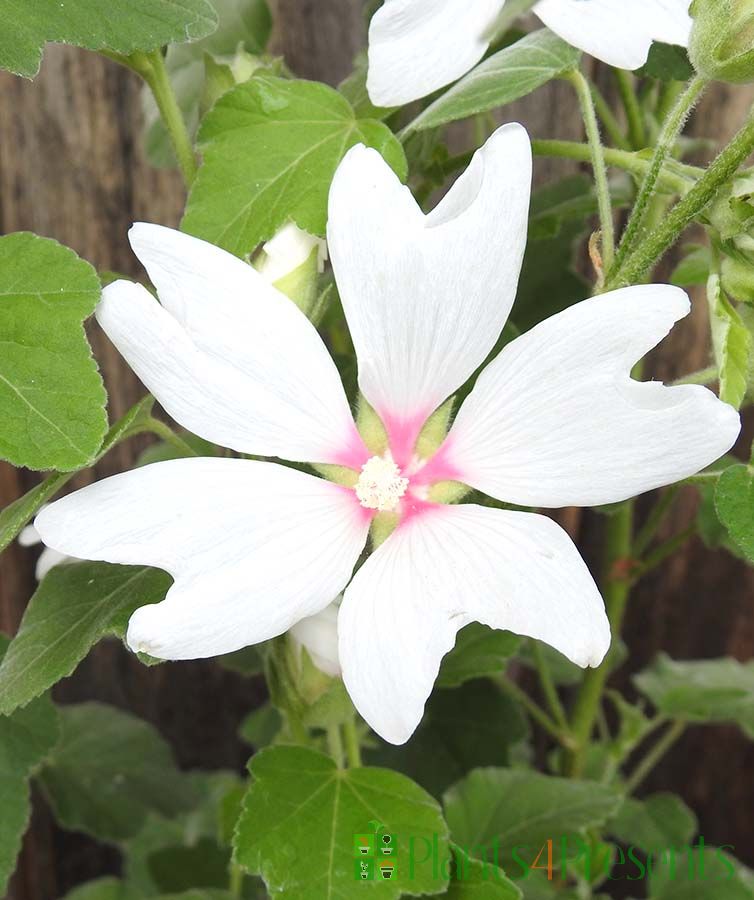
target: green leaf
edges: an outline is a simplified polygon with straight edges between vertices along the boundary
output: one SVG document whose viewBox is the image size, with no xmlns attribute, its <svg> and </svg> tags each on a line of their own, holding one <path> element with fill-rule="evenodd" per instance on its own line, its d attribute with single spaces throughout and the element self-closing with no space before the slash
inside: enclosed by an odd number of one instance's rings
<svg viewBox="0 0 754 900">
<path fill-rule="evenodd" d="M 509 632 L 494 630 L 478 623 L 472 623 L 459 632 L 454 649 L 443 660 L 436 683 L 438 687 L 456 687 L 471 679 L 503 673 L 508 660 L 517 650 L 521 642 L 521 638 Z"/>
<path fill-rule="evenodd" d="M 209 0 L 77 0 L 73 2 L 62 0 L 0 0 L 0 16 L 3 26 L 0 36 L 0 67 L 27 77 L 34 77 L 40 68 L 43 47 L 46 42 L 66 43 L 92 50 L 107 50 L 126 55 L 138 50 L 151 51 L 169 43 L 196 40 L 212 32 L 218 22 Z"/>
<path fill-rule="evenodd" d="M 106 395 L 81 322 L 92 313 L 100 295 L 100 284 L 94 269 L 69 249 L 52 240 L 22 232 L 0 237 L 0 333 L 3 337 L 3 350 L 0 360 L 0 419 L 4 423 L 0 437 L 0 456 L 16 465 L 36 469 L 76 470 L 92 462 L 107 430 L 105 408 Z"/>
<path fill-rule="evenodd" d="M 680 287 L 688 287 L 706 285 L 708 280 L 712 263 L 711 251 L 709 247 L 693 245 L 686 248 L 688 252 L 674 270 L 670 278 L 671 283 Z"/>
<path fill-rule="evenodd" d="M 697 722 L 734 721 L 754 736 L 754 661 L 742 663 L 730 658 L 692 661 L 675 661 L 661 653 L 651 666 L 638 674 L 633 679 L 637 688 L 648 697 L 662 714 Z"/>
<path fill-rule="evenodd" d="M 677 795 L 670 793 L 657 793 L 641 800 L 629 797 L 625 799 L 615 818 L 608 823 L 607 830 L 609 834 L 625 845 L 638 847 L 647 852 L 664 850 L 671 847 L 684 847 L 690 844 L 699 827 L 695 814 Z"/>
<path fill-rule="evenodd" d="M 663 81 L 677 81 L 682 82 L 687 81 L 695 75 L 694 70 L 689 60 L 685 47 L 658 42 L 654 42 L 650 48 L 647 62 L 636 74 L 642 77 L 648 76 Z"/>
<path fill-rule="evenodd" d="M 267 0 L 211 0 L 218 22 L 216 30 L 202 40 L 169 46 L 165 58 L 166 69 L 190 136 L 194 137 L 199 124 L 206 72 L 205 55 L 209 58 L 211 64 L 220 63 L 232 64 L 239 50 L 258 55 L 264 52 L 271 33 L 272 20 Z M 151 92 L 145 87 L 143 91 L 146 148 L 150 163 L 159 166 L 175 166 L 175 157 L 170 138 L 164 125 Z M 229 88 L 235 83 L 231 72 Z"/>
<path fill-rule="evenodd" d="M 28 778 L 43 761 L 59 738 L 57 715 L 49 697 L 43 697 L 10 716 L 0 716 L 0 825 L 0 895 L 4 895 L 7 882 L 13 871 L 30 812 L 30 802 Z M 0 632 L 0 660 L 6 652 L 10 640 Z"/>
<path fill-rule="evenodd" d="M 662 859 L 653 868 L 652 876 L 649 881 L 651 900 L 750 900 L 754 900 L 754 874 L 726 852 L 726 848 L 704 847 L 700 837 L 700 845 L 675 854 L 664 854 Z"/>
<path fill-rule="evenodd" d="M 140 894 L 132 889 L 129 885 L 113 877 L 106 877 L 83 884 L 64 896 L 63 900 L 140 900 Z"/>
<path fill-rule="evenodd" d="M 493 55 L 481 63 L 425 109 L 408 127 L 409 132 L 433 128 L 505 105 L 525 96 L 578 64 L 580 52 L 546 29 L 540 29 Z"/>
<path fill-rule="evenodd" d="M 447 788 L 473 769 L 481 766 L 504 765 L 508 763 L 510 747 L 528 736 L 528 724 L 518 705 L 488 681 L 469 681 L 457 690 L 435 690 L 427 704 L 421 724 L 406 745 L 399 747 L 380 741 L 377 749 L 368 751 L 365 757 L 369 763 L 401 771 L 438 798 Z"/>
<path fill-rule="evenodd" d="M 583 678 L 583 671 L 557 650 L 540 641 L 539 648 L 547 668 L 555 684 L 565 686 L 571 686 L 579 683 Z M 532 642 L 528 640 L 521 645 L 515 658 L 529 668 L 535 668 L 536 665 L 533 652 Z"/>
<path fill-rule="evenodd" d="M 712 273 L 708 280 L 708 296 L 716 361 L 720 375 L 720 399 L 731 404 L 734 408 L 739 409 L 746 395 L 751 356 L 754 351 L 754 338 L 742 320 L 737 311 L 727 298 L 721 288 L 720 277 L 717 273 Z"/>
<path fill-rule="evenodd" d="M 0 552 L 6 548 L 46 502 L 66 483 L 73 477 L 73 473 L 55 473 L 50 475 L 20 498 L 0 511 Z M 144 421 L 149 417 L 154 400 L 151 396 L 147 396 L 128 411 L 124 417 L 114 424 L 108 432 L 97 456 L 97 461 L 116 444 L 130 436 L 143 430 Z"/>
<path fill-rule="evenodd" d="M 622 795 L 612 788 L 598 783 L 557 778 L 522 770 L 487 768 L 474 771 L 445 794 L 444 802 L 446 817 L 453 841 L 476 857 L 488 859 L 503 867 L 514 880 L 530 871 L 522 862 L 531 863 L 548 840 L 580 835 L 584 828 L 599 826 L 617 812 L 622 800 Z M 514 847 L 521 859 L 513 857 Z"/>
<path fill-rule="evenodd" d="M 726 469 L 719 478 L 715 492 L 715 505 L 720 521 L 724 524 L 734 541 L 750 562 L 754 563 L 754 469 L 750 466 L 739 464 Z"/>
<path fill-rule="evenodd" d="M 355 856 L 355 835 L 368 833 L 373 820 L 382 825 L 382 832 L 394 835 L 396 872 L 391 881 L 378 878 L 370 884 L 369 897 L 397 898 L 402 894 L 438 893 L 446 887 L 449 855 L 447 831 L 437 803 L 409 779 L 395 772 L 374 768 L 338 769 L 329 757 L 308 748 L 281 746 L 266 749 L 251 759 L 249 767 L 253 778 L 235 834 L 235 860 L 251 872 L 261 874 L 270 892 L 282 900 L 334 900 L 354 897 L 360 858 Z"/>
<path fill-rule="evenodd" d="M 250 252 L 262 241 L 268 239 L 290 219 L 306 231 L 323 237 L 325 233 L 328 190 L 337 165 L 349 148 L 360 142 L 379 150 L 401 178 L 406 176 L 405 156 L 399 142 L 385 125 L 372 119 L 357 119 L 349 103 L 337 91 L 322 84 L 299 80 L 286 80 L 261 73 L 223 96 L 208 114 L 200 127 L 199 139 L 204 160 L 191 191 L 182 227 L 188 232 L 212 242 L 242 257 Z"/>
<path fill-rule="evenodd" d="M 283 720 L 277 708 L 270 703 L 266 703 L 261 707 L 251 712 L 244 718 L 239 727 L 239 737 L 257 750 L 270 745 L 283 727 Z"/>
<path fill-rule="evenodd" d="M 53 568 L 40 585 L 28 604 L 19 629 L 0 667 L 0 712 L 7 713 L 27 703 L 61 679 L 71 674 L 93 645 L 106 635 L 123 636 L 131 614 L 136 608 L 163 600 L 172 580 L 167 573 L 154 568 L 114 565 L 98 562 L 83 562 Z"/>
<path fill-rule="evenodd" d="M 236 774 L 228 771 L 219 770 L 210 772 L 188 772 L 185 777 L 188 784 L 192 805 L 188 811 L 168 820 L 151 811 L 137 834 L 122 844 L 125 859 L 124 872 L 127 881 L 143 896 L 151 897 L 159 892 L 150 868 L 150 858 L 157 850 L 173 847 L 193 847 L 201 837 L 230 847 L 230 841 L 226 840 L 228 812 L 225 808 L 227 795 L 243 788 L 244 784 Z"/>
<path fill-rule="evenodd" d="M 230 859 L 230 851 L 209 838 L 203 837 L 190 846 L 182 845 L 160 848 L 148 856 L 148 866 L 155 886 L 163 893 L 176 893 L 198 887 L 213 887 L 222 888 L 227 885 Z"/>
<path fill-rule="evenodd" d="M 190 809 L 195 801 L 190 781 L 175 768 L 169 747 L 151 726 L 133 716 L 99 703 L 83 703 L 64 707 L 59 710 L 62 728 L 61 740 L 39 775 L 41 785 L 60 824 L 70 829 L 83 831 L 102 840 L 117 842 L 133 836 L 141 829 L 150 811 L 169 817 Z"/>
<path fill-rule="evenodd" d="M 264 673 L 264 657 L 262 649 L 265 643 L 249 646 L 237 651 L 219 656 L 215 659 L 222 667 L 245 677 L 252 677 Z"/>
<path fill-rule="evenodd" d="M 449 891 L 441 896 L 447 900 L 519 900 L 522 896 L 521 890 L 505 874 L 503 870 L 493 864 L 474 859 L 458 846 L 452 844 L 453 862 Z"/>
</svg>

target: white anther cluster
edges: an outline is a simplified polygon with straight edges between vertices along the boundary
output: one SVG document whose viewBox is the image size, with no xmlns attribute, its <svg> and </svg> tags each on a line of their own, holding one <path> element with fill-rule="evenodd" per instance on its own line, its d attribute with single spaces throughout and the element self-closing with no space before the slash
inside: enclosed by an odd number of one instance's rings
<svg viewBox="0 0 754 900">
<path fill-rule="evenodd" d="M 402 476 L 399 467 L 391 460 L 376 456 L 372 456 L 362 467 L 361 473 L 355 488 L 356 495 L 363 507 L 380 511 L 394 511 L 406 491 L 410 480 Z"/>
</svg>

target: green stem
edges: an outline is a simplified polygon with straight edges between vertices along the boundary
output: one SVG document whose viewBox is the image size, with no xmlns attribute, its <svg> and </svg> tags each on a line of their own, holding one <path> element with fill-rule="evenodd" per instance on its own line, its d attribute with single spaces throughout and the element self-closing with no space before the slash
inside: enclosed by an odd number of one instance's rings
<svg viewBox="0 0 754 900">
<path fill-rule="evenodd" d="M 692 537 L 696 532 L 696 528 L 693 524 L 686 528 L 663 543 L 643 560 L 639 566 L 631 573 L 631 578 L 632 582 L 636 582 L 658 567 L 668 558 L 672 555 Z"/>
<path fill-rule="evenodd" d="M 358 768 L 362 765 L 360 745 L 355 719 L 345 722 L 343 728 L 344 732 L 346 757 L 350 768 Z"/>
<path fill-rule="evenodd" d="M 171 445 L 184 456 L 189 457 L 200 456 L 187 442 L 174 432 L 168 425 L 153 417 L 150 417 L 146 424 L 146 429 L 158 436 Z"/>
<path fill-rule="evenodd" d="M 531 145 L 534 156 L 567 159 L 584 162 L 591 161 L 591 150 L 587 144 L 561 140 L 532 140 Z M 672 169 L 665 167 L 661 173 L 659 184 L 663 190 L 677 194 L 685 194 L 693 185 L 704 170 L 692 166 L 675 164 Z M 627 172 L 638 178 L 644 177 L 649 169 L 651 161 L 635 153 L 615 148 L 602 148 L 606 163 L 610 166 Z M 448 176 L 465 167 L 470 163 L 474 150 L 448 158 L 443 164 L 440 171 L 443 176 Z"/>
<path fill-rule="evenodd" d="M 649 514 L 644 524 L 638 533 L 634 542 L 632 554 L 633 558 L 641 558 L 647 550 L 659 527 L 672 507 L 680 489 L 680 485 L 675 484 L 666 489 Z"/>
<path fill-rule="evenodd" d="M 706 206 L 712 201 L 721 186 L 731 179 L 741 165 L 754 149 L 754 109 L 749 114 L 744 125 L 730 143 L 720 154 L 686 195 L 671 209 L 661 222 L 629 255 L 618 273 L 611 278 L 608 286 L 612 288 L 640 282 L 644 276 L 676 241 L 683 232 Z"/>
<path fill-rule="evenodd" d="M 234 898 L 241 898 L 243 895 L 243 890 L 244 870 L 238 865 L 232 862 L 231 861 L 229 872 L 229 893 Z"/>
<path fill-rule="evenodd" d="M 189 136 L 184 119 L 169 78 L 161 49 L 147 53 L 137 52 L 128 57 L 126 63 L 142 77 L 151 90 L 163 121 L 172 143 L 186 186 L 190 187 L 196 175 L 197 167 L 192 142 Z"/>
<path fill-rule="evenodd" d="M 629 141 L 624 134 L 620 124 L 617 118 L 613 112 L 610 105 L 594 83 L 591 83 L 591 89 L 593 102 L 597 113 L 604 126 L 605 130 L 612 141 L 618 148 L 627 151 L 631 151 L 632 147 Z"/>
<path fill-rule="evenodd" d="M 536 640 L 532 639 L 530 643 L 541 686 L 552 716 L 562 730 L 568 731 L 567 717 L 559 696 L 540 643 Z"/>
<path fill-rule="evenodd" d="M 642 150 L 646 144 L 643 115 L 637 98 L 633 76 L 629 72 L 618 69 L 615 73 L 619 91 L 627 116 L 629 131 L 629 139 L 634 150 Z"/>
<path fill-rule="evenodd" d="M 572 70 L 564 76 L 574 87 L 580 104 L 590 150 L 595 182 L 602 236 L 601 244 L 602 272 L 608 272 L 612 266 L 614 251 L 614 227 L 611 200 L 604 151 L 601 140 L 597 118 L 589 85 L 583 74 L 578 70 Z"/>
<path fill-rule="evenodd" d="M 493 43 L 505 34 L 515 22 L 518 18 L 526 13 L 536 4 L 537 0 L 509 0 L 505 4 L 504 10 L 501 13 L 494 26 L 494 32 Z"/>
<path fill-rule="evenodd" d="M 686 727 L 686 722 L 677 719 L 667 730 L 636 767 L 624 785 L 625 793 L 629 794 L 634 792 L 683 733 Z"/>
<path fill-rule="evenodd" d="M 688 85 L 662 126 L 650 165 L 642 184 L 615 258 L 614 264 L 616 273 L 620 273 L 620 268 L 627 255 L 634 247 L 644 226 L 649 207 L 665 162 L 672 153 L 681 132 L 692 110 L 708 83 L 703 77 L 696 76 Z"/>
<path fill-rule="evenodd" d="M 634 501 L 627 501 L 607 520 L 602 579 L 604 600 L 613 638 L 619 637 L 630 590 L 630 581 L 619 568 L 630 559 L 632 544 L 634 508 Z M 571 717 L 571 732 L 576 743 L 576 748 L 568 761 L 568 770 L 571 775 L 579 775 L 582 769 L 611 665 L 609 655 L 599 667 L 588 669 L 582 682 Z"/>
<path fill-rule="evenodd" d="M 520 686 L 504 675 L 497 682 L 501 689 L 510 695 L 526 709 L 529 714 L 539 725 L 562 745 L 568 748 L 573 748 L 573 743 L 568 732 L 561 729 L 555 721 L 540 707 L 529 696 Z"/>
<path fill-rule="evenodd" d="M 341 769 L 344 767 L 344 748 L 340 728 L 337 724 L 327 727 L 327 740 L 329 753 L 336 763 L 338 768 Z"/>
<path fill-rule="evenodd" d="M 708 385 L 717 381 L 719 377 L 719 373 L 716 366 L 712 366 L 688 375 L 673 382 L 673 386 L 688 385 Z"/>
</svg>

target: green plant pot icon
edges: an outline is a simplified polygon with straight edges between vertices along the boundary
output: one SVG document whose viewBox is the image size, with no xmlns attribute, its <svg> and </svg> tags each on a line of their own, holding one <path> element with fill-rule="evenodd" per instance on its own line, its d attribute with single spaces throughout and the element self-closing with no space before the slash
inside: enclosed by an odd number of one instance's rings
<svg viewBox="0 0 754 900">
<path fill-rule="evenodd" d="M 381 836 L 380 851 L 381 855 L 386 856 L 392 855 L 394 848 L 393 836 L 389 834 L 384 834 Z"/>
<path fill-rule="evenodd" d="M 356 856 L 373 856 L 375 849 L 375 836 L 372 834 L 356 834 L 354 837 L 354 851 Z"/>
<path fill-rule="evenodd" d="M 395 863 L 392 861 L 383 860 L 379 865 L 379 871 L 383 880 L 389 880 L 393 879 L 395 871 Z"/>
</svg>

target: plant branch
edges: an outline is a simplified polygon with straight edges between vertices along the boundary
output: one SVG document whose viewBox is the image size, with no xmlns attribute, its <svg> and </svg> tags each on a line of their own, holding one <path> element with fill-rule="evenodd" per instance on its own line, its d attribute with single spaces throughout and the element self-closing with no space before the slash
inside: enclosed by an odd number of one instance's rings
<svg viewBox="0 0 754 900">
<path fill-rule="evenodd" d="M 649 546 L 663 520 L 672 507 L 680 489 L 680 485 L 675 484 L 667 488 L 650 512 L 644 524 L 638 533 L 634 541 L 632 554 L 634 558 L 641 558 Z"/>
<path fill-rule="evenodd" d="M 179 106 L 167 71 L 161 49 L 147 53 L 137 52 L 128 57 L 118 60 L 139 74 L 149 87 L 152 93 L 164 124 L 169 135 L 187 188 L 193 183 L 197 170 L 196 160 L 191 139 L 188 133 L 182 111 Z"/>
<path fill-rule="evenodd" d="M 558 726 L 556 722 L 517 684 L 506 676 L 502 676 L 497 682 L 501 688 L 521 704 L 538 724 L 564 747 L 573 748 L 573 742 L 569 734 Z"/>
<path fill-rule="evenodd" d="M 589 85 L 583 74 L 579 70 L 573 69 L 564 76 L 574 87 L 579 100 L 591 154 L 591 158 L 594 174 L 602 236 L 601 245 L 602 273 L 609 271 L 612 266 L 614 251 L 614 227 L 612 207 L 604 151 L 601 140 L 597 118 Z"/>
<path fill-rule="evenodd" d="M 356 727 L 355 719 L 352 719 L 344 723 L 345 752 L 349 767 L 354 768 L 358 768 L 362 765 L 360 745 L 359 739 Z"/>
<path fill-rule="evenodd" d="M 632 74 L 618 68 L 615 72 L 618 88 L 627 117 L 629 129 L 629 140 L 634 150 L 642 150 L 646 144 L 646 139 L 643 115 L 636 94 Z"/>
<path fill-rule="evenodd" d="M 182 438 L 171 429 L 168 425 L 151 416 L 147 421 L 145 428 L 162 439 L 167 443 L 171 445 L 184 456 L 193 457 L 200 455 Z"/>
<path fill-rule="evenodd" d="M 631 583 L 623 569 L 631 556 L 634 509 L 634 501 L 627 501 L 607 520 L 602 579 L 606 609 L 613 637 L 617 637 L 620 632 L 631 587 Z M 576 776 L 581 773 L 594 726 L 600 707 L 602 695 L 611 667 L 609 654 L 599 667 L 586 670 L 571 716 L 571 732 L 576 743 L 576 748 L 569 758 L 567 768 L 569 774 Z"/>
<path fill-rule="evenodd" d="M 594 83 L 591 83 L 592 98 L 597 113 L 608 135 L 616 147 L 625 151 L 631 151 L 632 147 L 630 142 L 626 137 L 617 118 L 603 95 Z"/>
<path fill-rule="evenodd" d="M 682 720 L 675 720 L 662 736 L 637 765 L 625 783 L 625 794 L 632 794 L 651 772 L 662 758 L 682 735 L 686 727 L 686 723 Z"/>
<path fill-rule="evenodd" d="M 683 232 L 712 200 L 721 186 L 731 179 L 741 165 L 754 149 L 754 110 L 751 110 L 744 125 L 730 143 L 717 157 L 687 194 L 671 209 L 659 225 L 628 255 L 620 271 L 609 280 L 608 287 L 613 288 L 640 282 L 645 275 L 677 240 Z"/>
<path fill-rule="evenodd" d="M 620 273 L 620 268 L 627 255 L 634 247 L 644 226 L 651 201 L 665 162 L 672 153 L 689 115 L 708 83 L 704 78 L 697 76 L 692 79 L 666 119 L 659 134 L 649 169 L 645 176 L 617 252 L 614 264 L 616 273 Z"/>
<path fill-rule="evenodd" d="M 681 547 L 696 533 L 695 525 L 691 525 L 661 544 L 639 564 L 631 574 L 631 582 L 636 582 L 658 567 Z"/>
<path fill-rule="evenodd" d="M 566 714 L 550 672 L 549 667 L 542 651 L 541 644 L 536 639 L 531 639 L 530 643 L 541 686 L 553 719 L 563 731 L 568 731 L 568 723 Z"/>
</svg>

